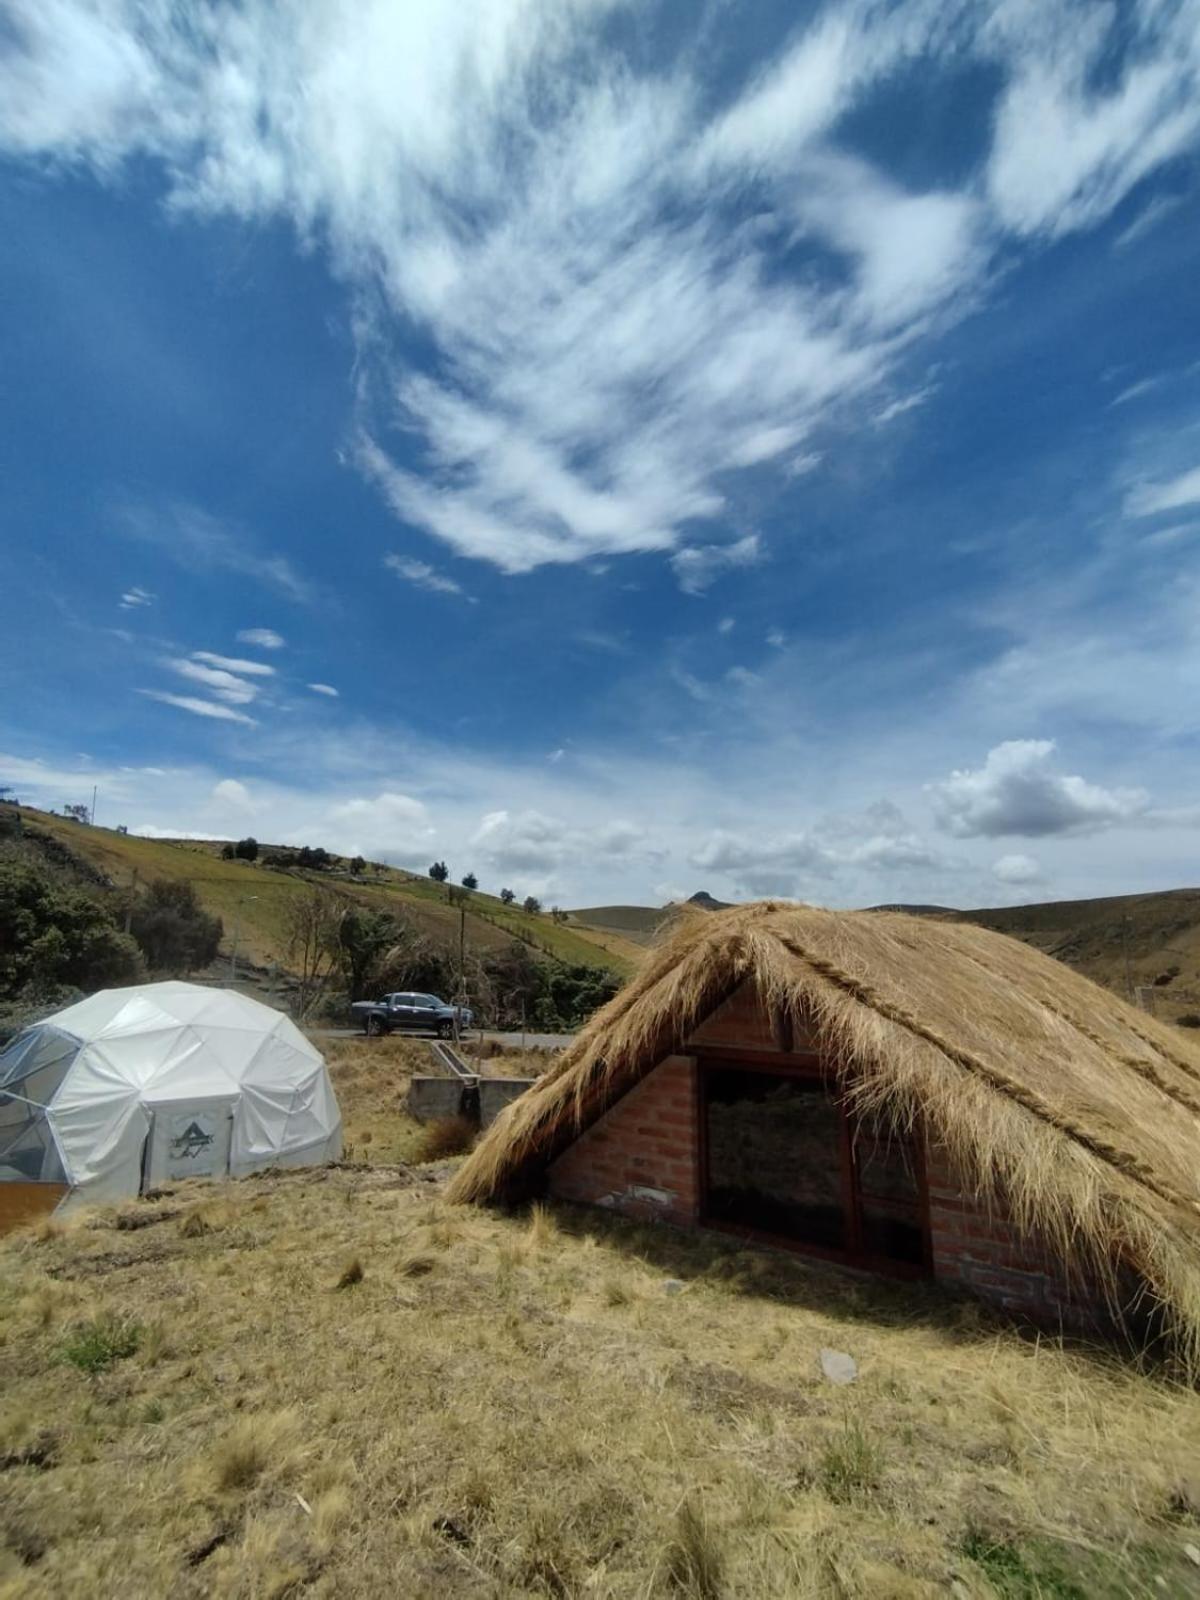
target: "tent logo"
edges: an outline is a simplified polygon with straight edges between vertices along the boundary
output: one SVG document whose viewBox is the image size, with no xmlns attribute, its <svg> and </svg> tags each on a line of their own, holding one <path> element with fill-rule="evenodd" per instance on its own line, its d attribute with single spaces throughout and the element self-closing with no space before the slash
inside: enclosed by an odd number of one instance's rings
<svg viewBox="0 0 1200 1600">
<path fill-rule="evenodd" d="M 214 1143 L 214 1133 L 205 1131 L 197 1120 L 192 1120 L 181 1134 L 174 1137 L 171 1142 L 171 1157 L 190 1161 Z"/>
</svg>

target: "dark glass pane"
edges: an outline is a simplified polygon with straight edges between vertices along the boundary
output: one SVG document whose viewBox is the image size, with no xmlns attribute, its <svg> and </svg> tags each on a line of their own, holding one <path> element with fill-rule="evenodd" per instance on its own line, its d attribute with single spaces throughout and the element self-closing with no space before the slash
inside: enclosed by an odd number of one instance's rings
<svg viewBox="0 0 1200 1600">
<path fill-rule="evenodd" d="M 874 1206 L 871 1201 L 864 1199 L 861 1210 L 862 1248 L 866 1256 L 919 1265 L 924 1261 L 924 1234 L 915 1213 L 909 1214 L 882 1210 Z"/>
<path fill-rule="evenodd" d="M 706 1075 L 708 1180 L 706 1200 L 709 1217 L 832 1249 L 845 1249 L 847 1242 L 841 1151 L 841 1115 L 822 1083 L 745 1070 L 711 1069 Z"/>
<path fill-rule="evenodd" d="M 861 1124 L 854 1138 L 854 1151 L 860 1192 L 864 1195 L 915 1206 L 919 1199 L 919 1189 L 911 1141 L 907 1136 L 886 1130 L 875 1131 Z"/>
</svg>

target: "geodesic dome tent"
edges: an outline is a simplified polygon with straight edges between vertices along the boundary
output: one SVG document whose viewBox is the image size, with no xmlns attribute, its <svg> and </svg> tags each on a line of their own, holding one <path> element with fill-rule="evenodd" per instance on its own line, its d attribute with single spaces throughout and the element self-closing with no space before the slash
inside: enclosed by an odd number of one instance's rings
<svg viewBox="0 0 1200 1600">
<path fill-rule="evenodd" d="M 190 1176 L 238 1176 L 269 1166 L 300 1166 L 336 1158 L 341 1152 L 341 1116 L 323 1057 L 285 1015 L 238 993 L 178 981 L 102 991 L 29 1027 L 0 1054 L 0 1221 L 75 1200 L 105 1201 L 137 1194 L 150 1185 Z"/>
</svg>

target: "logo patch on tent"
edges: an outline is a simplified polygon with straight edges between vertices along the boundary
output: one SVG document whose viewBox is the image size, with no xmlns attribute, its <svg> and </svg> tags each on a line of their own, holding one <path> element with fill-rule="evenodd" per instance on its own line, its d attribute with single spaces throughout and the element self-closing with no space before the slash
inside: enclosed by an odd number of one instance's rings
<svg viewBox="0 0 1200 1600">
<path fill-rule="evenodd" d="M 183 1130 L 171 1138 L 170 1153 L 172 1159 L 194 1160 L 213 1144 L 215 1135 L 210 1119 L 191 1118 Z"/>
</svg>

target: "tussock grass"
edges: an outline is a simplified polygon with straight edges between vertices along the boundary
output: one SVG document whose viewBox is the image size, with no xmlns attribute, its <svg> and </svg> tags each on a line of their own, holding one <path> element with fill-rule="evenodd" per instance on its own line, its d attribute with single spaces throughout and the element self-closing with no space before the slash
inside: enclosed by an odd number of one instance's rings
<svg viewBox="0 0 1200 1600">
<path fill-rule="evenodd" d="M 457 1115 L 435 1120 L 427 1124 L 415 1153 L 415 1160 L 424 1163 L 442 1161 L 462 1154 L 471 1148 L 478 1134 L 478 1127 L 465 1116 Z"/>
<path fill-rule="evenodd" d="M 45 1243 L 14 1234 L 0 1247 L 0 1594 L 32 1600 L 71 1593 L 199 1596 L 460 1597 L 577 1596 L 614 1600 L 676 1595 L 748 1600 L 777 1595 L 829 1600 L 965 1596 L 1103 1600 L 1189 1593 L 1196 1575 L 1183 1546 L 1200 1543 L 1194 1468 L 1200 1457 L 1200 1395 L 1086 1349 L 1023 1342 L 982 1311 L 912 1289 L 852 1279 L 801 1261 L 560 1208 L 502 1215 L 448 1206 L 439 1185 L 398 1167 L 343 1167 L 228 1184 L 209 1201 L 198 1183 L 178 1186 L 179 1219 L 131 1233 L 75 1225 Z M 137 1348 L 85 1377 L 62 1364 L 63 1339 L 124 1317 L 144 1330 Z M 861 1377 L 837 1390 L 819 1375 L 822 1346 L 852 1352 Z M 187 1236 L 186 1216 L 216 1205 L 222 1226 Z M 357 1289 L 330 1292 L 353 1257 L 369 1267 Z M 663 1294 L 666 1278 L 685 1281 L 687 1294 Z"/>
<path fill-rule="evenodd" d="M 59 1347 L 62 1360 L 93 1376 L 104 1372 L 116 1362 L 133 1356 L 141 1345 L 144 1329 L 135 1322 L 109 1313 L 80 1324 L 71 1331 Z"/>
</svg>

